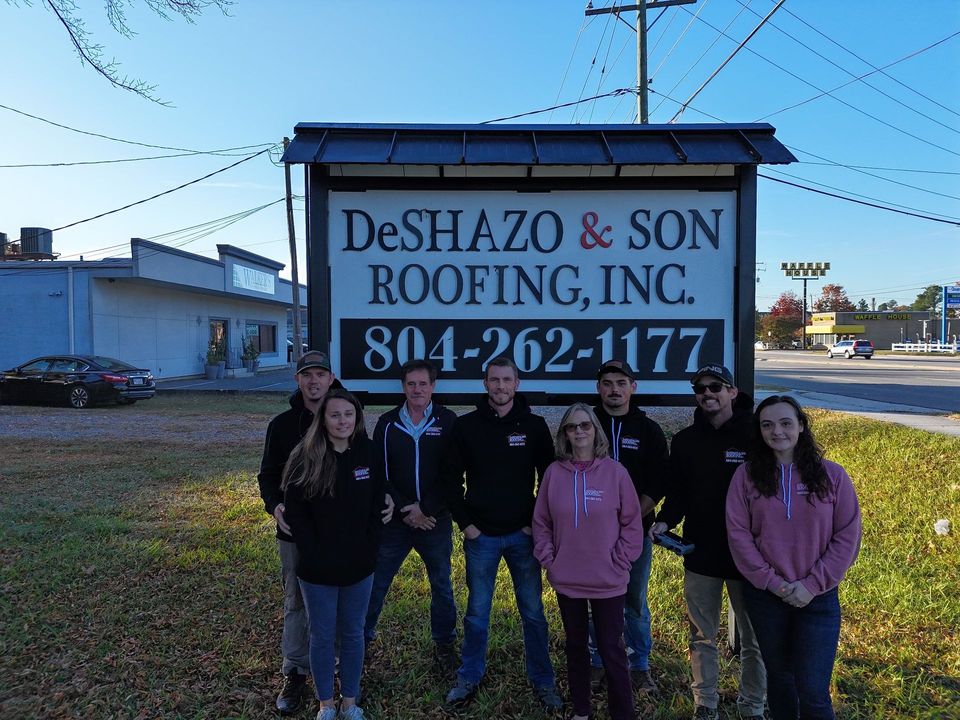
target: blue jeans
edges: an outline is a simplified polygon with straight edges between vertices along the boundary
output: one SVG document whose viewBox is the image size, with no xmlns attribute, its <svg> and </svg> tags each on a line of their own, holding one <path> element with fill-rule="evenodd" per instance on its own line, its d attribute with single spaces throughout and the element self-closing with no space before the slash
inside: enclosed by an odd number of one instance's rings
<svg viewBox="0 0 960 720">
<path fill-rule="evenodd" d="M 372 574 L 355 584 L 343 587 L 312 584 L 301 579 L 300 583 L 309 621 L 309 646 L 311 670 L 318 700 L 323 701 L 334 699 L 333 689 L 335 666 L 335 639 L 339 634 L 340 644 L 340 677 L 342 697 L 356 698 L 359 694 L 364 655 L 363 625 L 368 605 L 373 578 Z"/>
<path fill-rule="evenodd" d="M 649 671 L 649 659 L 652 647 L 651 617 L 647 600 L 647 594 L 652 562 L 653 541 L 647 536 L 644 541 L 642 553 L 632 565 L 626 595 L 626 602 L 624 610 L 624 638 L 626 646 L 630 650 L 628 657 L 630 670 Z M 590 638 L 589 647 L 592 667 L 602 667 L 602 661 L 597 648 L 592 616 L 589 627 Z"/>
<path fill-rule="evenodd" d="M 532 554 L 533 544 L 532 537 L 519 530 L 508 535 L 496 536 L 481 535 L 474 540 L 464 539 L 463 543 L 466 563 L 466 576 L 468 588 L 468 603 L 464 621 L 464 636 L 461 651 L 462 664 L 458 672 L 459 678 L 470 683 L 479 683 L 485 672 L 490 615 L 498 568 L 501 558 L 505 560 L 512 579 L 517 607 L 522 620 L 526 670 L 533 687 L 554 687 L 555 677 L 548 650 L 548 628 L 543 609 L 541 567 Z"/>
<path fill-rule="evenodd" d="M 771 717 L 775 720 L 833 720 L 834 716 L 829 687 L 838 644 L 841 617 L 837 588 L 815 597 L 805 608 L 793 608 L 771 593 L 759 590 L 744 582 L 747 611 L 755 631 L 767 673 L 767 694 Z"/>
<path fill-rule="evenodd" d="M 381 541 L 365 625 L 365 637 L 368 642 L 375 638 L 376 626 L 392 581 L 412 549 L 416 551 L 425 565 L 431 589 L 431 633 L 435 643 L 444 644 L 456 642 L 456 608 L 451 581 L 452 525 L 450 514 L 437 518 L 435 528 L 426 531 L 415 529 L 402 524 L 392 523 L 384 528 Z"/>
</svg>

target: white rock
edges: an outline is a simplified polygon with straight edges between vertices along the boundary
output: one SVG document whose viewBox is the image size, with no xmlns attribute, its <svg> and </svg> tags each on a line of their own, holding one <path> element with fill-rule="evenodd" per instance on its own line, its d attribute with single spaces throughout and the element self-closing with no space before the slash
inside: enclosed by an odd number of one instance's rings
<svg viewBox="0 0 960 720">
<path fill-rule="evenodd" d="M 950 534 L 951 530 L 951 521 L 948 519 L 939 519 L 934 524 L 934 529 L 937 534 L 943 536 Z"/>
</svg>

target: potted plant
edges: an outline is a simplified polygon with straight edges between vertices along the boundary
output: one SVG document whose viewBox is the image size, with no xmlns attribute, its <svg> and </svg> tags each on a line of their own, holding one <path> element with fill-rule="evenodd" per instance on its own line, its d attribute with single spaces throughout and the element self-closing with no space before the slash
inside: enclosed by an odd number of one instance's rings
<svg viewBox="0 0 960 720">
<path fill-rule="evenodd" d="M 211 340 L 208 345 L 206 360 L 205 372 L 207 379 L 217 379 L 222 377 L 226 354 L 225 346 L 223 341 Z"/>
<path fill-rule="evenodd" d="M 242 357 L 246 369 L 250 372 L 255 372 L 258 368 L 258 360 L 260 352 L 252 338 L 244 339 Z"/>
</svg>

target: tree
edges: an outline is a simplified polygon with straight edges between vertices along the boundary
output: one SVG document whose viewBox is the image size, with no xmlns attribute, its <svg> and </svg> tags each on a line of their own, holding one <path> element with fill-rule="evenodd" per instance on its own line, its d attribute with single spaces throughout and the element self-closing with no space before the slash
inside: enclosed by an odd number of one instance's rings
<svg viewBox="0 0 960 720">
<path fill-rule="evenodd" d="M 780 295 L 770 309 L 770 316 L 780 317 L 795 318 L 802 323 L 803 307 L 801 299 L 792 291 L 786 291 Z"/>
<path fill-rule="evenodd" d="M 861 298 L 856 305 L 856 309 L 859 311 L 869 311 L 869 305 L 865 299 Z"/>
<path fill-rule="evenodd" d="M 155 86 L 138 79 L 121 75 L 118 62 L 114 59 L 106 60 L 103 55 L 103 45 L 95 42 L 87 30 L 76 0 L 41 0 L 41 5 L 51 12 L 63 26 L 82 64 L 86 64 L 109 81 L 113 86 L 132 92 L 159 104 L 167 105 L 154 95 Z M 225 14 L 234 0 L 145 0 L 146 6 L 163 19 L 169 20 L 176 15 L 191 23 L 208 8 L 215 7 Z M 136 34 L 127 23 L 126 10 L 134 4 L 134 0 L 105 0 L 104 10 L 111 27 L 122 36 L 131 38 Z M 8 4 L 17 4 L 17 0 L 7 0 Z M 25 5 L 30 5 L 32 0 L 23 0 Z"/>
<path fill-rule="evenodd" d="M 781 294 L 771 307 L 769 314 L 764 317 L 758 325 L 759 335 L 761 340 L 779 345 L 789 345 L 793 339 L 797 339 L 803 324 L 803 305 L 799 297 L 792 291 L 788 291 Z"/>
<path fill-rule="evenodd" d="M 854 311 L 855 307 L 848 297 L 845 290 L 841 285 L 833 284 L 825 284 L 822 289 L 821 295 L 813 301 L 813 309 L 818 312 L 833 312 Z"/>
<path fill-rule="evenodd" d="M 929 285 L 921 292 L 910 306 L 910 309 L 921 311 L 926 311 L 932 308 L 939 309 L 942 303 L 942 286 L 936 285 Z"/>
</svg>

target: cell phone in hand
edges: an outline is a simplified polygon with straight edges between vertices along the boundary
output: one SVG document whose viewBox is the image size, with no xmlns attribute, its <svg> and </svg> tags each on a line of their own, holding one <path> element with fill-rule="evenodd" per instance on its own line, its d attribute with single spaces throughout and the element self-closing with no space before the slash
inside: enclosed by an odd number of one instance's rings
<svg viewBox="0 0 960 720">
<path fill-rule="evenodd" d="M 684 543 L 681 537 L 670 531 L 653 535 L 653 542 L 658 545 L 680 556 L 684 556 L 692 552 L 695 548 L 694 544 Z"/>
</svg>

